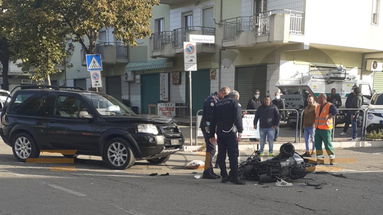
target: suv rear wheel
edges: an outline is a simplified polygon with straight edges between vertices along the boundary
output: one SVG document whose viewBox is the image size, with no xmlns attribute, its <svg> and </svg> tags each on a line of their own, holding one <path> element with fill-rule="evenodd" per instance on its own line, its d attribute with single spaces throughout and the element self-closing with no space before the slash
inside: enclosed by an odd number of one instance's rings
<svg viewBox="0 0 383 215">
<path fill-rule="evenodd" d="M 29 134 L 25 133 L 21 133 L 16 135 L 15 136 L 12 140 L 12 148 L 14 156 L 20 161 L 21 161 L 25 162 L 28 158 L 35 158 L 39 157 L 40 153 L 40 151 L 37 147 L 33 139 Z"/>
<path fill-rule="evenodd" d="M 109 167 L 113 169 L 123 169 L 128 168 L 134 165 L 135 159 L 134 155 L 127 141 L 121 138 L 114 138 L 107 142 L 104 149 L 103 155 L 103 159 L 104 161 L 108 166 Z"/>
</svg>

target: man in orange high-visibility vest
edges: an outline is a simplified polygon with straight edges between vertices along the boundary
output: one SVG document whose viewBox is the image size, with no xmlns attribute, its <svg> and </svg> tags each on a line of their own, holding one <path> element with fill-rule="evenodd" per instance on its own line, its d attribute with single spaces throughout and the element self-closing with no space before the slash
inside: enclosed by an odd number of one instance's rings
<svg viewBox="0 0 383 215">
<path fill-rule="evenodd" d="M 315 114 L 316 114 L 315 123 L 316 130 L 315 131 L 315 142 L 317 157 L 317 164 L 324 164 L 324 157 L 322 147 L 322 142 L 324 143 L 326 151 L 330 159 L 330 164 L 333 165 L 335 157 L 335 155 L 332 144 L 332 130 L 334 125 L 334 121 L 335 116 L 338 112 L 335 106 L 327 101 L 327 97 L 326 94 L 320 94 L 319 99 L 319 104 L 316 109 Z"/>
</svg>

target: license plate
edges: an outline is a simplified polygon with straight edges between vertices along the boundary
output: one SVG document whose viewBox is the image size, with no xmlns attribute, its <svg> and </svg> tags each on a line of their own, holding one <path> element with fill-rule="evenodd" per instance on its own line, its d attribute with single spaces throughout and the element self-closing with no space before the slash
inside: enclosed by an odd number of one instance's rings
<svg viewBox="0 0 383 215">
<path fill-rule="evenodd" d="M 171 139 L 171 145 L 179 145 L 179 139 Z"/>
</svg>

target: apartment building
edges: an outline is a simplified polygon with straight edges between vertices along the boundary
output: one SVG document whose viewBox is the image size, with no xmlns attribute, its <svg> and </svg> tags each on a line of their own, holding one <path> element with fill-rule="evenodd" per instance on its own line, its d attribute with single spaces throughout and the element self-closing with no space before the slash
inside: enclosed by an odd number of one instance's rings
<svg viewBox="0 0 383 215">
<path fill-rule="evenodd" d="M 315 71 L 328 72 L 341 65 L 346 68 L 347 72 L 369 83 L 378 91 L 383 90 L 383 76 L 380 70 L 371 70 L 369 66 L 374 58 L 381 64 L 383 57 L 379 53 L 383 51 L 383 44 L 380 40 L 383 36 L 383 22 L 381 0 L 211 0 L 161 0 L 161 4 L 152 9 L 152 36 L 138 41 L 138 46 L 120 49 L 110 30 L 105 29 L 105 36 L 101 36 L 99 45 L 104 61 L 104 91 L 120 99 L 129 100 L 132 106 L 137 107 L 141 113 L 155 113 L 157 103 L 175 103 L 179 116 L 187 113 L 189 89 L 188 76 L 183 67 L 183 42 L 189 40 L 189 34 L 216 35 L 216 44 L 197 44 L 198 71 L 192 73 L 192 89 L 193 111 L 200 109 L 205 98 L 223 85 L 241 91 L 241 102 L 244 106 L 257 88 L 265 95 L 273 95 L 276 90 L 276 85 L 286 81 L 292 83 Z M 77 50 L 71 60 L 72 66 L 67 68 L 65 81 L 69 85 L 89 87 L 90 83 L 86 70 L 81 59 L 81 48 L 76 46 Z M 323 91 L 329 92 L 330 88 Z"/>
<path fill-rule="evenodd" d="M 112 28 L 100 29 L 99 37 L 96 46 L 96 52 L 102 55 L 103 69 L 102 73 L 103 86 L 100 90 L 121 100 L 122 98 L 122 75 L 129 60 L 128 55 L 128 47 L 114 37 Z M 83 89 L 91 89 L 90 75 L 86 68 L 85 53 L 82 47 L 79 43 L 73 43 L 69 40 L 67 44 L 73 46 L 73 51 L 72 55 L 68 57 L 64 66 L 63 72 L 56 74 L 51 77 L 51 81 L 53 85 L 63 85 L 73 87 L 79 87 Z"/>
</svg>

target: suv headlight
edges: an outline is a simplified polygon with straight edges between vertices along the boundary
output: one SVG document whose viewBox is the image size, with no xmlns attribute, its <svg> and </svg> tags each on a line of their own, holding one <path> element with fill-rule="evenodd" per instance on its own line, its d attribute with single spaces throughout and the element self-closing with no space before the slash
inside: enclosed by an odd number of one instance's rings
<svg viewBox="0 0 383 215">
<path fill-rule="evenodd" d="M 152 124 L 139 124 L 137 127 L 138 132 L 141 133 L 145 133 L 157 135 L 159 132 L 156 126 Z"/>
</svg>

